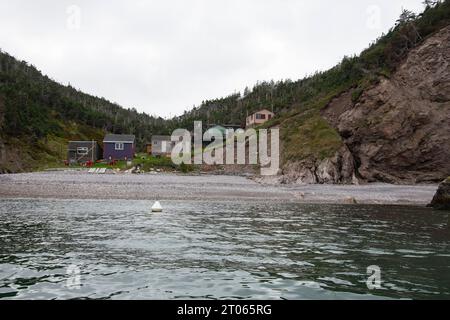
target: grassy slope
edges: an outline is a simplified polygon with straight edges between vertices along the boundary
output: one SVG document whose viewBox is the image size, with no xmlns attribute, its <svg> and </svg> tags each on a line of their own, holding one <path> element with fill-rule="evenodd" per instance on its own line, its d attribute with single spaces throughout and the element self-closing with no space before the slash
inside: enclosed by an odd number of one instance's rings
<svg viewBox="0 0 450 320">
<path fill-rule="evenodd" d="M 0 162 L 0 170 L 7 172 L 11 172 L 37 170 L 42 170 L 50 168 L 61 167 L 64 161 L 67 157 L 67 149 L 68 141 L 73 140 L 93 140 L 103 141 L 104 131 L 74 122 L 65 124 L 61 123 L 62 133 L 59 135 L 49 134 L 45 137 L 32 142 L 27 141 L 20 137 L 7 137 L 2 139 L 8 154 L 8 160 Z"/>
</svg>

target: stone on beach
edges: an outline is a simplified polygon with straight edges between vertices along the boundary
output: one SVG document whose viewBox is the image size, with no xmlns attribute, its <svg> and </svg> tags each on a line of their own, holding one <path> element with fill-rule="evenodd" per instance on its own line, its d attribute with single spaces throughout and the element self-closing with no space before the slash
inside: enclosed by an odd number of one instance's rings
<svg viewBox="0 0 450 320">
<path fill-rule="evenodd" d="M 441 183 L 432 201 L 429 205 L 429 207 L 432 207 L 436 209 L 443 210 L 450 210 L 450 178 L 449 176 L 446 180 Z"/>
<path fill-rule="evenodd" d="M 358 203 L 356 199 L 353 197 L 347 197 L 344 199 L 344 203 L 349 204 L 356 204 Z"/>
</svg>

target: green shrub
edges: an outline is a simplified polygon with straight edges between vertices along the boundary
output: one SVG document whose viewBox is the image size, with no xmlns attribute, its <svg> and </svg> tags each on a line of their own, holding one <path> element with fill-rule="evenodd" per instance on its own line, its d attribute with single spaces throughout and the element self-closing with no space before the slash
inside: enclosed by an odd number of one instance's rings
<svg viewBox="0 0 450 320">
<path fill-rule="evenodd" d="M 351 95 L 351 99 L 353 103 L 357 103 L 359 100 L 364 91 L 364 89 L 360 87 L 357 88 L 353 90 Z"/>
<path fill-rule="evenodd" d="M 184 173 L 192 172 L 193 170 L 193 169 L 192 165 L 188 165 L 183 162 L 179 167 L 180 171 Z"/>
</svg>

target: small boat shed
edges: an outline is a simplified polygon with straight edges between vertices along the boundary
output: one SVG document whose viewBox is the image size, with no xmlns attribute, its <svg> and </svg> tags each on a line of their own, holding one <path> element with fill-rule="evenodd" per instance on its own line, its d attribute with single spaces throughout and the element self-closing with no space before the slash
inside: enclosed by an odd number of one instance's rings
<svg viewBox="0 0 450 320">
<path fill-rule="evenodd" d="M 76 164 L 90 162 L 94 163 L 101 158 L 101 151 L 99 146 L 96 141 L 70 141 L 68 147 L 68 162 L 71 164 Z"/>
</svg>

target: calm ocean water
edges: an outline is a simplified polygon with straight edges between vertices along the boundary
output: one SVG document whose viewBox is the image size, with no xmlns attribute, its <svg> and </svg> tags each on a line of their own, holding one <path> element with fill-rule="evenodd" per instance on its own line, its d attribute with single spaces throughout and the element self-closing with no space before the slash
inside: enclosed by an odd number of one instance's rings
<svg viewBox="0 0 450 320">
<path fill-rule="evenodd" d="M 166 211 L 162 214 L 150 214 L 151 202 L 142 201 L 54 200 L 2 199 L 0 203 L 0 299 L 68 299 L 73 298 L 156 299 L 176 298 L 181 299 L 312 299 L 439 298 L 450 299 L 450 214 L 417 207 L 377 206 L 310 205 L 286 203 L 202 202 L 179 201 L 162 203 Z M 381 289 L 368 290 L 367 284 L 367 266 L 376 265 L 381 269 Z"/>
</svg>

